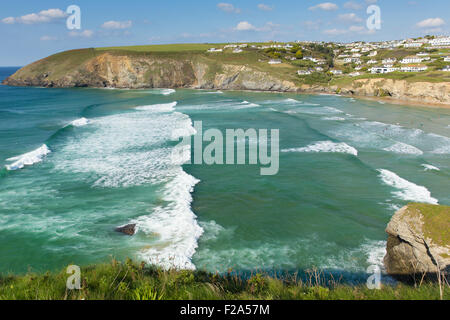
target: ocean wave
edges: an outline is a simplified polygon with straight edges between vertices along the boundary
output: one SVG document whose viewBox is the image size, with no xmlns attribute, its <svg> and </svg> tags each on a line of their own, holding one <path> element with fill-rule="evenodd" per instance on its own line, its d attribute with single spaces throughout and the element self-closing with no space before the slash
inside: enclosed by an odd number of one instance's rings
<svg viewBox="0 0 450 320">
<path fill-rule="evenodd" d="M 42 161 L 44 157 L 50 153 L 51 153 L 50 149 L 44 144 L 39 148 L 31 152 L 18 156 L 7 159 L 6 161 L 10 162 L 14 162 L 12 164 L 8 165 L 6 165 L 6 169 L 10 171 L 12 171 L 24 168 L 24 166 L 29 166 Z"/>
<path fill-rule="evenodd" d="M 383 150 L 400 154 L 423 155 L 423 151 L 411 145 L 405 143 L 399 142 L 387 148 L 384 148 Z"/>
<path fill-rule="evenodd" d="M 139 254 L 140 258 L 149 264 L 153 265 L 157 265 L 165 269 L 185 269 L 194 270 L 195 266 L 191 260 L 198 246 L 198 240 L 204 232 L 197 222 L 197 218 L 191 209 L 192 193 L 195 186 L 200 181 L 186 173 L 180 168 L 179 173 L 173 180 L 166 185 L 164 193 L 163 200 L 170 202 L 167 206 L 161 206 L 156 208 L 151 215 L 138 218 L 134 221 L 138 226 L 140 231 L 148 235 L 157 235 L 158 243 L 148 248 L 142 250 Z"/>
<path fill-rule="evenodd" d="M 83 118 L 78 119 L 71 122 L 70 125 L 74 126 L 75 127 L 79 127 L 87 125 L 90 123 L 90 120 L 87 119 L 83 117 Z"/>
<path fill-rule="evenodd" d="M 396 174 L 388 170 L 383 169 L 379 169 L 380 177 L 385 184 L 394 188 L 398 190 L 391 193 L 399 199 L 407 201 L 412 201 L 426 203 L 434 204 L 438 204 L 438 200 L 432 197 L 430 191 L 426 187 L 417 185 L 407 180 L 400 177 Z"/>
<path fill-rule="evenodd" d="M 310 145 L 306 147 L 285 149 L 281 151 L 285 153 L 296 152 L 300 152 L 321 153 L 319 152 L 328 153 L 343 153 L 350 154 L 356 156 L 358 155 L 358 150 L 350 146 L 345 143 L 337 143 L 330 141 L 320 141 L 322 142 L 317 142 Z"/>
<path fill-rule="evenodd" d="M 327 121 L 345 121 L 346 119 L 342 117 L 325 117 L 323 118 L 322 119 L 322 120 Z"/>
<path fill-rule="evenodd" d="M 145 106 L 140 106 L 135 108 L 136 110 L 143 111 L 162 112 L 171 112 L 175 110 L 174 108 L 177 104 L 177 102 L 171 102 L 173 103 L 161 104 L 157 104 Z"/>
<path fill-rule="evenodd" d="M 424 171 L 440 171 L 440 169 L 439 168 L 432 165 L 427 164 L 423 164 L 421 165 L 425 168 Z"/>
<path fill-rule="evenodd" d="M 176 90 L 172 89 L 162 89 L 161 92 L 162 95 L 170 95 L 176 93 Z"/>
</svg>

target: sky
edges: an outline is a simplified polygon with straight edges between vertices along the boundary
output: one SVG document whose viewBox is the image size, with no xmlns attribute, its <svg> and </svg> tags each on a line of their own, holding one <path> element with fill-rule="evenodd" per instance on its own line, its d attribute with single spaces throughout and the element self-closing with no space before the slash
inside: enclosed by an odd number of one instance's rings
<svg viewBox="0 0 450 320">
<path fill-rule="evenodd" d="M 0 2 L 0 37 L 2 44 L 0 52 L 0 66 L 22 66 L 55 53 L 71 49 L 91 47 L 179 43 L 208 43 L 311 40 L 344 42 L 392 40 L 423 36 L 428 34 L 443 35 L 450 35 L 450 0 L 329 0 L 242 0 L 238 1 L 224 0 L 162 0 L 114 0 L 68 0 L 16 0 Z M 378 5 L 381 15 L 381 25 L 379 30 L 369 30 L 366 23 L 370 16 L 366 11 L 370 5 Z M 81 12 L 80 29 L 69 30 L 66 22 L 68 18 L 67 8 L 72 5 L 78 6 Z"/>
</svg>

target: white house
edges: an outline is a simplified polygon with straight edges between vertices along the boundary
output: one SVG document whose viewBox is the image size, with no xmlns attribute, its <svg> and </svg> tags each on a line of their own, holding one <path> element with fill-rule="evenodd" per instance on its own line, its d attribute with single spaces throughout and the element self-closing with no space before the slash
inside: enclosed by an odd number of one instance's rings
<svg viewBox="0 0 450 320">
<path fill-rule="evenodd" d="M 299 70 L 298 69 L 297 74 L 301 76 L 306 75 L 311 75 L 311 71 L 309 70 Z"/>
<path fill-rule="evenodd" d="M 424 59 L 420 57 L 414 56 L 410 56 L 406 57 L 402 60 L 399 62 L 402 64 L 408 64 L 421 63 Z"/>
<path fill-rule="evenodd" d="M 422 72 L 427 70 L 428 68 L 427 66 L 423 65 L 409 65 L 407 66 L 401 67 L 401 71 L 404 72 Z"/>
<path fill-rule="evenodd" d="M 212 53 L 223 52 L 223 49 L 210 48 L 208 51 L 208 52 Z"/>
<path fill-rule="evenodd" d="M 388 59 L 383 59 L 382 62 L 384 64 L 394 64 L 398 61 L 397 60 L 396 58 L 386 58 Z"/>
<path fill-rule="evenodd" d="M 323 72 L 324 70 L 324 68 L 322 67 L 316 67 L 315 70 L 317 72 Z"/>
<path fill-rule="evenodd" d="M 407 48 L 419 48 L 423 46 L 424 44 L 424 42 L 422 41 L 412 41 L 414 42 L 409 42 L 404 44 L 404 47 Z"/>
<path fill-rule="evenodd" d="M 334 69 L 329 71 L 331 72 L 331 73 L 335 75 L 342 75 L 343 73 L 343 71 L 342 70 L 338 70 Z"/>
<path fill-rule="evenodd" d="M 373 51 L 369 53 L 368 57 L 373 57 L 377 56 L 378 52 L 377 51 Z"/>
<path fill-rule="evenodd" d="M 362 74 L 359 72 L 352 72 L 354 73 L 350 73 L 349 76 L 354 77 L 360 76 Z"/>
<path fill-rule="evenodd" d="M 244 51 L 241 49 L 237 48 L 233 50 L 233 53 L 241 53 Z"/>
<path fill-rule="evenodd" d="M 444 62 L 450 62 L 450 56 L 446 56 L 448 57 L 444 57 Z"/>
<path fill-rule="evenodd" d="M 416 55 L 418 56 L 425 56 L 423 57 L 428 56 L 430 55 L 430 54 L 426 52 L 421 52 Z"/>
<path fill-rule="evenodd" d="M 374 67 L 370 69 L 370 70 L 372 74 L 384 74 L 394 72 L 398 70 L 398 68 L 389 67 L 391 68 L 385 67 Z"/>
<path fill-rule="evenodd" d="M 276 64 L 280 64 L 283 62 L 279 59 L 273 59 L 268 62 L 268 63 L 272 65 Z"/>
<path fill-rule="evenodd" d="M 435 39 L 434 39 L 430 41 L 430 44 L 433 46 L 450 46 L 450 37 L 440 37 Z"/>
<path fill-rule="evenodd" d="M 443 67 L 445 68 L 440 71 L 449 72 L 450 72 L 450 66 L 445 66 L 447 67 Z"/>
<path fill-rule="evenodd" d="M 379 62 L 376 60 L 370 60 L 366 63 L 369 64 L 376 64 Z"/>
</svg>

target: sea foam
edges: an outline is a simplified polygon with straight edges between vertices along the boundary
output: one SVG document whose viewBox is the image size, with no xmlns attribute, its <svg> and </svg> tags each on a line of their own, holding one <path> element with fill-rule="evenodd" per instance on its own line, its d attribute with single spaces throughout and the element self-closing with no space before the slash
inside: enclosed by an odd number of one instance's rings
<svg viewBox="0 0 450 320">
<path fill-rule="evenodd" d="M 320 141 L 322 142 L 317 142 L 310 145 L 306 147 L 298 148 L 284 149 L 281 151 L 286 153 L 293 152 L 302 152 L 319 153 L 323 152 L 324 153 L 343 153 L 350 154 L 356 156 L 358 155 L 358 151 L 354 148 L 350 146 L 345 143 L 337 143 L 330 141 Z"/>
<path fill-rule="evenodd" d="M 145 106 L 140 106 L 135 108 L 136 110 L 143 111 L 162 112 L 170 112 L 174 111 L 174 108 L 177 104 L 177 102 L 171 102 L 173 103 L 161 104 L 157 104 Z"/>
<path fill-rule="evenodd" d="M 70 125 L 74 126 L 75 127 L 79 127 L 87 125 L 90 123 L 90 120 L 87 119 L 83 117 L 83 118 L 78 119 L 71 122 Z"/>
<path fill-rule="evenodd" d="M 398 142 L 393 145 L 389 147 L 382 149 L 389 152 L 391 152 L 401 154 L 421 155 L 423 155 L 423 151 L 411 145 L 404 143 L 400 142 Z"/>
<path fill-rule="evenodd" d="M 21 169 L 25 166 L 29 166 L 42 161 L 44 157 L 50 153 L 51 152 L 49 148 L 44 144 L 39 148 L 31 152 L 18 156 L 7 159 L 7 161 L 11 162 L 14 161 L 11 165 L 6 165 L 6 169 L 11 171 Z"/>
<path fill-rule="evenodd" d="M 383 169 L 379 169 L 380 177 L 385 184 L 394 188 L 398 190 L 391 193 L 399 199 L 407 201 L 412 201 L 426 203 L 434 204 L 438 204 L 438 200 L 432 197 L 430 191 L 426 187 L 417 185 L 407 180 L 400 177 L 396 174 L 388 170 Z"/>
</svg>

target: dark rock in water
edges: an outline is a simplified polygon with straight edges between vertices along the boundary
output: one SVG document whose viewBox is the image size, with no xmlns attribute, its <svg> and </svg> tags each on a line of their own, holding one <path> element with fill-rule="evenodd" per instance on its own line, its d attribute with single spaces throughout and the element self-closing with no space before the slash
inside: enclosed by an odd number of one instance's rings
<svg viewBox="0 0 450 320">
<path fill-rule="evenodd" d="M 120 232 L 127 235 L 132 236 L 135 234 L 136 230 L 136 224 L 129 224 L 124 226 L 118 227 L 114 230 L 117 232 Z"/>
</svg>

